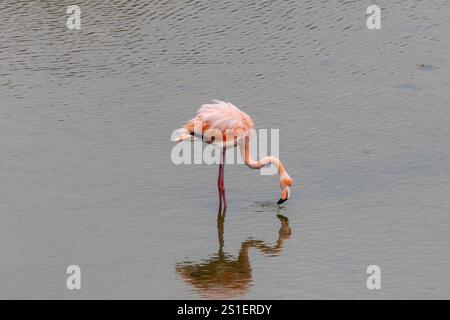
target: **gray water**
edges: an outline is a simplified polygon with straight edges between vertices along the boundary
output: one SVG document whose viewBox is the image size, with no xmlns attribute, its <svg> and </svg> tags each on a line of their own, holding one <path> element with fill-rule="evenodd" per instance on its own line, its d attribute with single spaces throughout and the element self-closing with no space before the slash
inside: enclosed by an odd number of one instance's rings
<svg viewBox="0 0 450 320">
<path fill-rule="evenodd" d="M 68 30 L 66 9 L 73 1 L 35 1 L 1 0 L 0 11 L 0 298 L 139 298 L 261 298 L 266 299 L 335 298 L 450 298 L 450 196 L 449 88 L 450 82 L 450 21 L 448 0 L 375 1 L 381 8 L 381 30 L 366 29 L 366 8 L 374 1 L 124 1 L 75 1 L 82 9 L 82 30 Z M 237 164 L 225 167 L 228 208 L 224 222 L 217 218 L 217 165 L 174 165 L 171 160 L 171 132 L 193 116 L 198 106 L 213 99 L 229 100 L 250 115 L 258 128 L 280 128 L 280 157 L 295 182 L 291 199 L 279 209 L 274 205 L 279 195 L 277 178 Z M 66 289 L 66 267 L 73 264 L 81 266 L 81 290 Z M 366 289 L 366 267 L 375 264 L 381 267 L 381 290 Z"/>
</svg>

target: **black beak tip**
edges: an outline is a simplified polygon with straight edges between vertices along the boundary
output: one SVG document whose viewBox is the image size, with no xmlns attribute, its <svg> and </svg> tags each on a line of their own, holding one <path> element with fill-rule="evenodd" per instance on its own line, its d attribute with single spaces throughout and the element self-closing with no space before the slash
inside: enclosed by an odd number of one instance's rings
<svg viewBox="0 0 450 320">
<path fill-rule="evenodd" d="M 285 202 L 286 200 L 287 202 L 287 198 L 285 199 L 280 198 L 277 203 L 277 205 L 279 205 Z"/>
</svg>

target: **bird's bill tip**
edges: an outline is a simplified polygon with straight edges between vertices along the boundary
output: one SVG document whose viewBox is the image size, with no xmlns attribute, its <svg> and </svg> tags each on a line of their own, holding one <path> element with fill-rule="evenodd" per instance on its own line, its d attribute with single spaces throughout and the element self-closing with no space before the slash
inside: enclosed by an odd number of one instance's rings
<svg viewBox="0 0 450 320">
<path fill-rule="evenodd" d="M 280 198 L 277 203 L 279 205 L 285 202 L 286 200 L 287 202 L 287 198 L 284 199 Z"/>
</svg>

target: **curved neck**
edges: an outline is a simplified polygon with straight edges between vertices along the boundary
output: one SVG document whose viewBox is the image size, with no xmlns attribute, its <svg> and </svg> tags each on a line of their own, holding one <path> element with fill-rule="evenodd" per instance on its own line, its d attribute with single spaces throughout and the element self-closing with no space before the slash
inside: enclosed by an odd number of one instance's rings
<svg viewBox="0 0 450 320">
<path fill-rule="evenodd" d="M 264 157 L 258 161 L 255 160 L 251 158 L 250 153 L 249 143 L 248 140 L 247 141 L 243 141 L 239 144 L 241 153 L 245 163 L 247 166 L 253 169 L 259 169 L 271 163 L 274 164 L 278 171 L 278 174 L 281 175 L 285 173 L 286 171 L 283 165 L 279 159 L 273 156 L 268 156 Z"/>
</svg>

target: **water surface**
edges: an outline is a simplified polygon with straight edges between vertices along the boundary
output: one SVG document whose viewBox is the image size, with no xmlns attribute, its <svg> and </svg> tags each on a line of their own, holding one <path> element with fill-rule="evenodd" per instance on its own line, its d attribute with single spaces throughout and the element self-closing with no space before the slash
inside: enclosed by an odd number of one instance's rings
<svg viewBox="0 0 450 320">
<path fill-rule="evenodd" d="M 449 5 L 447 1 L 377 1 L 382 10 L 382 30 L 367 30 L 365 22 L 368 2 L 362 1 L 119 1 L 76 1 L 82 10 L 82 30 L 67 30 L 65 23 L 68 1 L 1 1 L 0 8 L 0 298 L 276 298 L 449 298 L 450 286 L 449 218 L 450 164 L 449 96 L 450 74 Z M 213 99 L 229 100 L 252 116 L 257 128 L 280 128 L 280 158 L 295 181 L 292 198 L 281 209 L 273 205 L 279 195 L 277 179 L 235 164 L 224 169 L 229 207 L 224 221 L 217 220 L 217 165 L 174 165 L 170 159 L 172 131 L 192 117 L 198 106 Z M 72 263 L 82 267 L 82 291 L 66 290 L 66 269 Z M 373 292 L 366 288 L 366 268 L 373 263 L 382 269 L 382 290 Z"/>
</svg>

